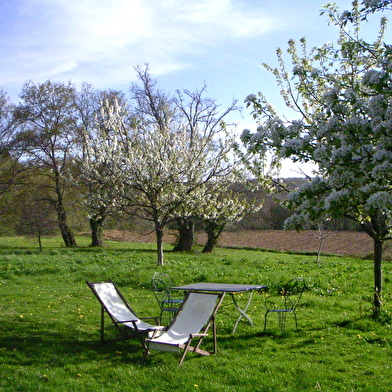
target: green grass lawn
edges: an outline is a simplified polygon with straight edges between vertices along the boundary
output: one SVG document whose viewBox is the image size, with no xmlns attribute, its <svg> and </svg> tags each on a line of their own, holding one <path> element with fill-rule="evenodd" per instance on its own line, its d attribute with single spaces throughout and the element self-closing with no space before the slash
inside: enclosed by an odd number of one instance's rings
<svg viewBox="0 0 392 392">
<path fill-rule="evenodd" d="M 65 249 L 58 238 L 44 241 L 44 252 L 37 252 L 36 244 L 23 238 L 0 238 L 0 391 L 39 391 L 74 392 L 125 391 L 203 391 L 207 392 L 238 391 L 392 391 L 391 329 L 388 323 L 381 324 L 370 319 L 373 275 L 372 261 L 343 257 L 325 256 L 316 264 L 315 256 L 217 248 L 213 254 L 165 252 L 166 266 L 156 267 L 155 245 L 107 242 L 104 249 L 88 249 L 88 238 L 77 238 L 81 248 Z M 140 316 L 154 316 L 160 313 L 149 286 L 154 271 L 169 273 L 176 285 L 202 281 L 253 284 L 265 284 L 272 287 L 295 276 L 305 277 L 309 289 L 304 295 L 298 312 L 299 330 L 294 331 L 293 320 L 289 318 L 286 333 L 281 336 L 275 319 L 271 316 L 267 332 L 263 334 L 265 293 L 255 294 L 250 311 L 255 327 L 241 321 L 235 334 L 231 333 L 236 316 L 228 296 L 218 314 L 218 354 L 205 358 L 189 352 L 182 367 L 177 367 L 179 357 L 175 354 L 155 352 L 144 363 L 140 341 L 132 340 L 101 345 L 99 341 L 100 305 L 84 282 L 112 279 Z M 391 262 L 384 264 L 385 315 L 391 314 Z M 207 340 L 205 347 L 211 346 L 211 340 Z M 239 301 L 246 301 L 245 297 L 238 296 Z"/>
</svg>

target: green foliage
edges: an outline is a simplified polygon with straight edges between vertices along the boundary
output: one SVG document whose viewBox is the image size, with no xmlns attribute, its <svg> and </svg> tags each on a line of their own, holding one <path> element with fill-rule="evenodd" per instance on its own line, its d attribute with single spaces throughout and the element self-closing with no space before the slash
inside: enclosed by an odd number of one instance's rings
<svg viewBox="0 0 392 392">
<path fill-rule="evenodd" d="M 379 323 L 369 317 L 372 288 L 368 285 L 372 274 L 372 262 L 353 258 L 324 256 L 322 262 L 314 262 L 314 256 L 220 248 L 210 255 L 199 253 L 172 253 L 166 248 L 166 266 L 156 267 L 154 245 L 146 244 L 108 242 L 104 249 L 88 248 L 89 238 L 77 238 L 80 248 L 65 248 L 60 238 L 43 239 L 43 252 L 38 252 L 35 243 L 17 237 L 9 238 L 0 237 L 0 375 L 0 391 L 79 391 L 190 391 L 312 391 L 316 390 L 339 391 L 389 391 L 392 387 L 390 378 L 391 348 L 390 323 L 391 281 L 385 281 L 385 324 Z M 286 334 L 280 335 L 276 320 L 271 317 L 267 334 L 262 334 L 265 293 L 254 295 L 252 304 L 248 311 L 254 322 L 254 328 L 242 321 L 235 334 L 230 334 L 236 315 L 229 297 L 224 300 L 224 306 L 218 314 L 218 354 L 204 358 L 189 353 L 181 370 L 177 368 L 178 356 L 172 353 L 155 353 L 143 363 L 140 342 L 136 340 L 104 345 L 99 344 L 100 307 L 84 281 L 112 279 L 140 316 L 155 316 L 160 312 L 150 289 L 151 277 L 156 270 L 168 273 L 176 285 L 200 281 L 265 284 L 273 288 L 295 276 L 304 276 L 308 287 L 298 310 L 299 331 L 295 332 L 290 318 Z M 392 271 L 390 263 L 385 265 L 386 276 Z M 246 295 L 237 295 L 240 303 L 246 302 Z"/>
</svg>

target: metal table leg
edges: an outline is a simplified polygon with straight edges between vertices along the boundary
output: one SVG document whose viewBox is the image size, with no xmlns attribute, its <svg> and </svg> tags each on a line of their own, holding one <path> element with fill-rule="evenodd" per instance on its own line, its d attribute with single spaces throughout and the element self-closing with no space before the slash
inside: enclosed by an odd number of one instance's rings
<svg viewBox="0 0 392 392">
<path fill-rule="evenodd" d="M 251 326 L 253 326 L 253 324 L 252 320 L 249 315 L 246 314 L 246 312 L 252 302 L 253 292 L 251 291 L 249 295 L 249 298 L 247 303 L 243 310 L 241 309 L 238 304 L 233 293 L 230 293 L 234 304 L 240 315 L 236 321 L 233 329 L 232 333 L 235 333 L 236 330 L 239 322 L 244 317 L 247 319 Z"/>
</svg>

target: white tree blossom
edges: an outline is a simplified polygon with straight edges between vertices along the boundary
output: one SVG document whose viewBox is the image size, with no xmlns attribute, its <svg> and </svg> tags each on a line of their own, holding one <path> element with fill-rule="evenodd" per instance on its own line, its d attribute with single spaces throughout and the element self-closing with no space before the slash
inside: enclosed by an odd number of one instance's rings
<svg viewBox="0 0 392 392">
<path fill-rule="evenodd" d="M 106 102 L 101 112 L 100 123 L 99 145 L 102 149 L 100 161 L 112 172 L 113 183 L 117 184 L 122 199 L 142 218 L 153 222 L 157 238 L 158 264 L 163 264 L 163 250 L 162 245 L 163 230 L 167 224 L 185 211 L 191 212 L 205 196 L 206 185 L 211 181 L 217 181 L 221 178 L 228 179 L 234 168 L 229 161 L 229 153 L 232 143 L 229 135 L 223 134 L 224 138 L 206 139 L 205 135 L 196 134 L 192 135 L 184 130 L 184 125 L 174 113 L 168 101 L 164 106 L 164 100 L 159 100 L 163 112 L 168 108 L 170 115 L 161 115 L 161 121 L 133 122 L 127 123 L 128 112 L 119 107 L 116 102 Z M 147 90 L 148 94 L 159 96 L 153 91 Z"/>
<path fill-rule="evenodd" d="M 302 162 L 313 162 L 319 167 L 314 176 L 308 182 L 290 195 L 287 205 L 298 212 L 286 224 L 298 229 L 304 221 L 316 222 L 331 217 L 346 216 L 360 223 L 374 241 L 374 280 L 375 294 L 374 301 L 375 315 L 380 311 L 382 283 L 381 273 L 382 243 L 390 237 L 392 228 L 390 218 L 392 191 L 392 135 L 391 130 L 392 84 L 390 65 L 392 49 L 383 42 L 385 22 L 382 18 L 380 32 L 376 41 L 370 44 L 365 42 L 359 35 L 361 14 L 355 6 L 350 14 L 353 25 L 352 31 L 345 28 L 346 22 L 341 19 L 336 6 L 330 5 L 325 8 L 331 21 L 341 29 L 337 49 L 332 43 L 308 52 L 305 39 L 300 40 L 304 56 L 298 56 L 296 45 L 291 39 L 288 51 L 294 66 L 291 77 L 286 69 L 282 51 L 278 50 L 279 68 L 267 67 L 276 77 L 287 106 L 296 111 L 301 119 L 289 122 L 280 118 L 270 107 L 261 93 L 248 99 L 247 105 L 252 108 L 254 117 L 261 122 L 256 136 L 247 131 L 243 133 L 242 140 L 251 152 L 259 151 L 263 155 L 266 149 L 273 151 L 278 159 L 287 158 Z M 367 6 L 375 6 L 375 2 L 368 2 Z"/>
<path fill-rule="evenodd" d="M 92 246 L 101 246 L 103 242 L 103 230 L 106 218 L 118 210 L 119 199 L 118 180 L 115 174 L 111 169 L 112 165 L 113 152 L 117 149 L 116 140 L 110 136 L 110 129 L 104 129 L 100 127 L 101 121 L 119 117 L 118 113 L 112 111 L 117 110 L 125 111 L 125 102 L 122 93 L 114 91 L 97 91 L 91 85 L 83 84 L 82 89 L 76 96 L 75 103 L 78 113 L 78 128 L 80 132 L 78 148 L 75 149 L 72 179 L 79 187 L 83 196 L 80 203 L 86 212 L 91 227 Z M 111 127 L 118 124 L 107 124 Z"/>
</svg>

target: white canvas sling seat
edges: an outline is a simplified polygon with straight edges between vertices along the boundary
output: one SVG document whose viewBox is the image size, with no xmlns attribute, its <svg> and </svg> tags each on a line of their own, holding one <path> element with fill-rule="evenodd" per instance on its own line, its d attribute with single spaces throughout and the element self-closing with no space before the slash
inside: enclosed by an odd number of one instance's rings
<svg viewBox="0 0 392 392">
<path fill-rule="evenodd" d="M 176 352 L 184 351 L 179 362 L 179 366 L 181 365 L 187 352 L 190 351 L 203 355 L 209 355 L 217 352 L 217 346 L 215 316 L 222 301 L 224 293 L 211 293 L 189 292 L 175 318 L 172 323 L 165 332 L 156 337 L 146 339 L 146 348 L 144 358 L 146 358 L 150 350 L 154 350 Z M 211 324 L 213 324 L 213 335 L 214 351 L 211 352 L 199 348 L 204 338 L 208 336 L 207 332 Z M 196 346 L 191 346 L 192 340 L 198 338 Z"/>
<path fill-rule="evenodd" d="M 157 317 L 139 318 L 130 306 L 112 281 L 98 282 L 87 282 L 87 284 L 93 292 L 101 304 L 101 342 L 109 341 L 104 339 L 104 331 L 105 313 L 109 316 L 116 327 L 120 335 L 118 338 L 110 339 L 110 341 L 115 341 L 138 337 L 140 338 L 144 347 L 144 338 L 150 334 L 154 335 L 157 331 L 162 331 L 166 327 L 158 325 L 159 316 Z M 153 325 L 144 320 L 153 320 L 157 325 Z"/>
</svg>

